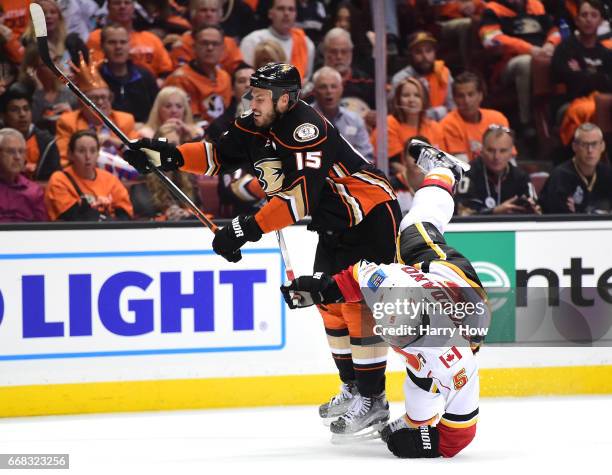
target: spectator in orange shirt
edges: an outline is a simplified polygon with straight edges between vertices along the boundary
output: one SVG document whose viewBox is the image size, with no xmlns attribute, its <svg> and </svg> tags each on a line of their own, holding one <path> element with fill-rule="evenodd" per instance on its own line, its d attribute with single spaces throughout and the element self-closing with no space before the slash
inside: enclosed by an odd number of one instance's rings
<svg viewBox="0 0 612 475">
<path fill-rule="evenodd" d="M 421 82 L 417 78 L 407 77 L 396 88 L 391 106 L 391 114 L 387 115 L 388 151 L 390 173 L 393 177 L 392 182 L 394 187 L 399 190 L 411 191 L 420 178 L 414 174 L 416 168 L 409 162 L 410 158 L 404 154 L 407 143 L 413 138 L 417 137 L 425 140 L 438 148 L 444 148 L 444 140 L 441 126 L 437 122 L 425 117 L 428 104 L 428 98 L 427 91 Z M 376 150 L 376 128 L 371 133 L 370 138 Z M 401 211 L 405 211 L 404 206 Z"/>
<path fill-rule="evenodd" d="M 483 46 L 488 49 L 499 51 L 501 58 L 494 67 L 492 83 L 500 78 L 503 82 L 516 88 L 521 129 L 524 135 L 534 137 L 535 131 L 531 126 L 531 57 L 539 57 L 544 60 L 551 58 L 555 48 L 561 39 L 558 30 L 554 25 L 552 17 L 546 13 L 544 6 L 539 0 L 494 0 L 487 3 L 483 13 L 479 33 Z"/>
<path fill-rule="evenodd" d="M 572 35 L 561 43 L 557 48 L 553 56 L 551 68 L 551 77 L 567 86 L 568 99 L 572 101 L 565 114 L 561 125 L 560 134 L 563 144 L 567 146 L 571 143 L 577 127 L 582 123 L 593 122 L 595 115 L 595 94 L 612 92 L 612 42 L 607 46 L 605 41 L 601 41 L 598 37 L 597 32 L 604 20 L 604 5 L 598 0 L 583 0 L 580 4 L 578 14 L 575 19 L 578 31 L 576 35 Z"/>
<path fill-rule="evenodd" d="M 446 150 L 450 153 L 463 160 L 470 161 L 480 154 L 482 147 L 482 137 L 490 125 L 494 124 L 509 127 L 508 119 L 502 113 L 495 110 L 480 108 L 484 92 L 481 78 L 472 72 L 464 72 L 455 78 L 453 85 L 453 95 L 457 108 L 449 113 L 440 123 L 442 127 L 446 144 Z"/>
<path fill-rule="evenodd" d="M 147 122 L 138 132 L 141 137 L 152 138 L 156 135 L 161 126 L 170 123 L 176 125 L 180 138 L 180 143 L 188 142 L 200 138 L 203 134 L 204 130 L 195 124 L 191 110 L 188 97 L 184 90 L 174 86 L 166 86 L 158 94 L 151 109 Z"/>
<path fill-rule="evenodd" d="M 68 144 L 70 165 L 62 171 L 55 172 L 49 181 L 45 195 L 45 201 L 51 220 L 78 221 L 102 221 L 107 219 L 130 220 L 133 214 L 133 210 L 127 190 L 117 177 L 104 170 L 97 168 L 97 162 L 100 146 L 96 134 L 89 130 L 81 130 L 72 135 Z"/>
<path fill-rule="evenodd" d="M 164 77 L 172 71 L 172 61 L 161 40 L 152 33 L 145 31 L 134 31 L 133 27 L 134 9 L 134 0 L 108 0 L 108 13 L 107 22 L 112 23 L 117 23 L 123 25 L 130 34 L 130 55 L 135 64 L 143 66 L 147 68 L 158 78 Z M 95 62 L 101 62 L 104 56 L 101 46 L 101 29 L 96 29 L 90 34 L 87 45 L 93 52 L 92 57 Z"/>
<path fill-rule="evenodd" d="M 179 41 L 173 45 L 170 54 L 175 68 L 192 61 L 195 57 L 193 31 L 197 31 L 200 26 L 205 25 L 215 25 L 219 26 L 223 15 L 223 2 L 220 0 L 192 0 L 189 8 L 190 21 L 192 29 L 181 36 Z M 224 47 L 220 62 L 221 67 L 227 72 L 231 74 L 242 61 L 242 54 L 235 40 L 229 36 L 224 36 Z"/>
<path fill-rule="evenodd" d="M 11 30 L 15 38 L 19 39 L 25 30 L 29 20 L 28 7 L 32 0 L 3 0 L 1 6 L 3 11 L 2 18 L 2 23 Z"/>
<path fill-rule="evenodd" d="M 442 40 L 458 47 L 464 67 L 467 67 L 469 63 L 469 49 L 472 30 L 472 25 L 480 23 L 480 16 L 484 8 L 484 2 L 481 0 L 442 0 L 435 3 L 434 8 L 438 22 L 441 28 L 440 32 L 440 36 Z"/>
<path fill-rule="evenodd" d="M 408 45 L 410 64 L 395 74 L 392 79 L 393 91 L 406 77 L 414 77 L 420 79 L 424 79 L 429 98 L 429 106 L 426 111 L 429 118 L 439 121 L 451 110 L 455 108 L 452 96 L 452 87 L 453 79 L 451 73 L 442 60 L 436 59 L 436 39 L 429 33 L 419 30 L 408 37 Z"/>
<path fill-rule="evenodd" d="M 112 110 L 111 106 L 113 98 L 112 93 L 106 83 L 102 78 L 95 64 L 87 64 L 82 57 L 79 66 L 73 65 L 75 80 L 81 91 L 87 95 L 92 102 L 130 138 L 136 138 L 138 134 L 135 130 L 135 120 L 133 114 Z M 81 106 L 82 109 L 63 113 L 57 122 L 56 132 L 57 144 L 63 166 L 68 158 L 68 144 L 72 135 L 79 130 L 88 129 L 94 130 L 103 149 L 107 152 L 116 155 L 123 149 L 123 144 L 119 138 L 114 135 L 88 107 Z"/>
<path fill-rule="evenodd" d="M 249 64 L 253 64 L 255 47 L 262 41 L 272 39 L 279 42 L 284 50 L 289 63 L 293 64 L 299 71 L 303 82 L 312 75 L 315 52 L 315 46 L 302 29 L 295 26 L 297 13 L 296 0 L 272 0 L 268 13 L 270 28 L 255 30 L 242 39 L 240 46 L 244 59 Z"/>
<path fill-rule="evenodd" d="M 189 63 L 182 66 L 166 79 L 164 86 L 177 86 L 184 90 L 191 99 L 191 107 L 194 117 L 210 122 L 223 114 L 225 108 L 229 106 L 232 94 L 231 78 L 227 72 L 217 66 L 223 51 L 223 31 L 216 25 L 204 25 L 194 32 L 196 58 Z"/>
</svg>

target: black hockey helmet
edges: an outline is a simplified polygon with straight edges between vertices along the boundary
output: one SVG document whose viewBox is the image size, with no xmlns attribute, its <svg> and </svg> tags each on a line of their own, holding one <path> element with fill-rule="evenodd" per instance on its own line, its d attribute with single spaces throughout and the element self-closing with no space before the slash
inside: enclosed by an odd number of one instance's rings
<svg viewBox="0 0 612 475">
<path fill-rule="evenodd" d="M 274 103 L 284 94 L 289 94 L 289 109 L 298 102 L 301 89 L 301 78 L 298 70 L 294 65 L 283 63 L 270 63 L 258 68 L 250 78 L 250 85 L 254 87 L 271 90 Z M 251 91 L 244 97 L 249 100 L 252 98 Z"/>
</svg>

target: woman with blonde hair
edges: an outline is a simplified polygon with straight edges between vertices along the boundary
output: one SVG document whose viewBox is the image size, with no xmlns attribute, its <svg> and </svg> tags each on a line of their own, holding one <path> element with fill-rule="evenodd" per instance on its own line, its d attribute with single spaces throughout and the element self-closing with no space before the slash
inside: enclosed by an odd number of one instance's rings
<svg viewBox="0 0 612 475">
<path fill-rule="evenodd" d="M 68 60 L 72 60 L 76 65 L 79 61 L 79 52 L 82 52 L 88 61 L 88 51 L 86 45 L 77 33 L 67 33 L 65 21 L 61 9 L 55 0 L 36 0 L 41 6 L 44 12 L 47 31 L 47 41 L 50 47 L 55 51 L 55 55 L 61 58 L 59 62 L 62 67 L 68 70 Z M 23 35 L 22 40 L 26 47 L 31 44 L 36 44 L 36 38 L 31 20 Z"/>
<path fill-rule="evenodd" d="M 390 113 L 387 117 L 388 139 L 388 157 L 392 159 L 403 154 L 404 147 L 409 140 L 416 136 L 424 137 L 434 146 L 438 148 L 445 148 L 444 136 L 441 126 L 436 122 L 426 117 L 426 112 L 429 106 L 429 99 L 427 90 L 417 78 L 409 77 L 402 81 L 395 90 L 390 108 Z M 371 133 L 371 140 L 376 148 L 376 129 Z"/>
<path fill-rule="evenodd" d="M 253 66 L 255 70 L 264 65 L 272 62 L 275 63 L 281 62 L 282 63 L 286 62 L 286 56 L 284 51 L 279 42 L 272 40 L 266 40 L 259 43 L 254 50 L 254 62 Z"/>
<path fill-rule="evenodd" d="M 158 221 L 177 221 L 192 218 L 192 214 L 179 204 L 173 197 L 166 186 L 153 174 L 148 174 L 144 183 L 131 186 L 130 195 L 137 215 L 145 218 L 149 218 Z M 199 199 L 193 175 L 179 170 L 164 172 L 194 203 L 199 204 Z M 154 138 L 164 137 L 171 143 L 178 145 L 184 142 L 180 141 L 179 130 L 176 124 L 171 122 L 167 122 L 160 126 Z"/>
<path fill-rule="evenodd" d="M 426 117 L 426 112 L 429 106 L 429 99 L 427 90 L 417 78 L 409 77 L 402 81 L 395 90 L 390 108 L 390 113 L 387 117 L 389 172 L 392 184 L 397 191 L 405 191 L 411 194 L 417 188 L 422 177 L 413 160 L 409 155 L 404 153 L 405 147 L 411 139 L 417 137 L 428 142 L 438 148 L 445 148 L 444 136 L 441 126 L 436 122 Z M 376 130 L 372 130 L 371 141 L 376 149 Z M 410 205 L 410 199 L 404 203 L 400 204 L 404 213 Z"/>
<path fill-rule="evenodd" d="M 161 89 L 156 98 L 151 109 L 147 122 L 138 132 L 141 137 L 151 138 L 155 136 L 162 125 L 168 124 L 172 124 L 176 127 L 181 143 L 195 140 L 199 138 L 203 135 L 203 130 L 194 122 L 188 97 L 184 90 L 174 86 L 168 86 Z"/>
</svg>

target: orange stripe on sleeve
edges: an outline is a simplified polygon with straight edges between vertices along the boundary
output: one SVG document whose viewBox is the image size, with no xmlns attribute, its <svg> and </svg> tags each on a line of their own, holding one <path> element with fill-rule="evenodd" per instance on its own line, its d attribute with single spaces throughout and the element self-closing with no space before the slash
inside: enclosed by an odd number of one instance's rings
<svg viewBox="0 0 612 475">
<path fill-rule="evenodd" d="M 201 142 L 195 143 L 186 143 L 177 147 L 181 154 L 184 160 L 184 164 L 181 168 L 182 171 L 198 174 L 215 175 L 218 173 L 219 167 L 215 151 L 213 146 L 206 147 L 205 143 Z"/>
<path fill-rule="evenodd" d="M 255 214 L 255 219 L 264 234 L 272 231 L 281 229 L 295 223 L 289 209 L 288 204 L 283 200 L 275 196 Z"/>
</svg>

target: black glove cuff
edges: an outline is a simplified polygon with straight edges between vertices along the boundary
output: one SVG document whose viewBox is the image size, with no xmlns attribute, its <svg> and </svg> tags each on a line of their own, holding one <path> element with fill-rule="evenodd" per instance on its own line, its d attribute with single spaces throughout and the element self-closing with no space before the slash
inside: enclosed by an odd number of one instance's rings
<svg viewBox="0 0 612 475">
<path fill-rule="evenodd" d="M 243 228 L 245 235 L 246 240 L 254 242 L 258 241 L 262 237 L 263 233 L 259 225 L 256 220 L 254 215 L 249 215 L 244 218 L 243 223 Z"/>
<path fill-rule="evenodd" d="M 326 284 L 322 291 L 321 290 L 322 302 L 320 302 L 324 304 L 335 303 L 339 303 L 344 301 L 343 296 L 337 283 L 334 278 L 324 274 L 323 279 L 326 279 Z"/>
</svg>

